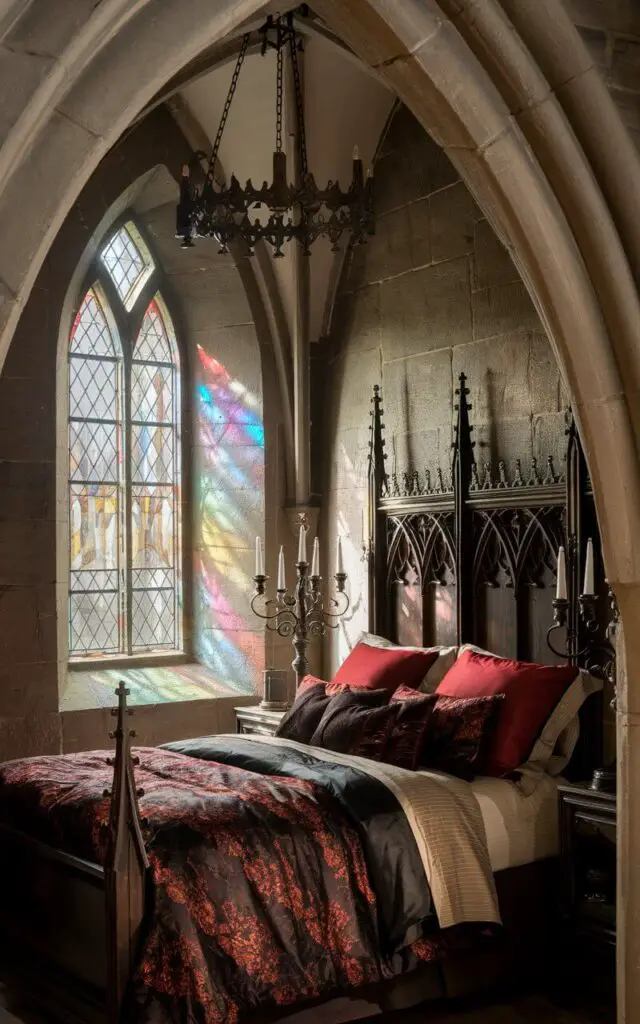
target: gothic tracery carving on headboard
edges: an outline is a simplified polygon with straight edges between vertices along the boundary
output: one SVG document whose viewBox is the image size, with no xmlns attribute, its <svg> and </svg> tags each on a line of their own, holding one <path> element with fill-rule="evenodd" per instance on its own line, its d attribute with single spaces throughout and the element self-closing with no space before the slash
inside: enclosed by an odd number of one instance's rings
<svg viewBox="0 0 640 1024">
<path fill-rule="evenodd" d="M 474 568 L 474 590 L 478 585 L 499 586 L 497 576 L 502 572 L 505 586 L 517 589 L 521 585 L 542 588 L 549 586 L 555 579 L 557 549 L 564 543 L 563 508 L 557 504 L 540 508 L 492 509 L 478 509 L 474 518 L 476 554 Z"/>
</svg>

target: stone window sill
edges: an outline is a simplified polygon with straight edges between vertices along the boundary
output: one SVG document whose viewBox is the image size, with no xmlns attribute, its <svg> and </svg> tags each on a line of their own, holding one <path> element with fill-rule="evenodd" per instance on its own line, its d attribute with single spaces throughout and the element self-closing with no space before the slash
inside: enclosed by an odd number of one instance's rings
<svg viewBox="0 0 640 1024">
<path fill-rule="evenodd" d="M 60 703 L 61 712 L 115 707 L 115 689 L 120 681 L 124 681 L 130 692 L 128 703 L 131 707 L 220 698 L 234 698 L 243 703 L 242 698 L 256 700 L 244 687 L 235 688 L 229 682 L 221 682 L 205 667 L 197 663 L 175 664 L 149 664 L 148 659 L 145 665 L 138 667 L 129 662 L 118 667 L 108 667 L 104 662 L 96 663 L 91 667 L 87 663 L 70 665 Z"/>
</svg>

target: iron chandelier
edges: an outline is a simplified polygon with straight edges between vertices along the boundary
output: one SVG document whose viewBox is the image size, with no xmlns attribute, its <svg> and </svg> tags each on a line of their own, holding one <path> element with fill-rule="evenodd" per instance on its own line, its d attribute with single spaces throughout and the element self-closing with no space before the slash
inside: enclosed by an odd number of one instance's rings
<svg viewBox="0 0 640 1024">
<path fill-rule="evenodd" d="M 275 258 L 283 256 L 282 245 L 295 238 L 306 254 L 317 237 L 326 236 L 332 242 L 332 252 L 339 251 L 339 242 L 344 231 L 351 232 L 352 244 L 362 244 L 374 230 L 373 205 L 373 180 L 370 172 L 364 177 L 362 161 L 354 148 L 352 179 L 347 192 L 341 189 L 338 182 L 329 181 L 325 189 L 319 189 L 308 167 L 298 51 L 302 47 L 294 29 L 293 12 L 283 16 L 269 17 L 259 32 L 262 37 L 261 52 L 263 56 L 269 48 L 275 49 L 277 57 L 276 88 L 276 137 L 273 158 L 273 182 L 256 189 L 250 178 L 243 189 L 233 173 L 228 187 L 218 188 L 214 177 L 218 151 L 250 39 L 250 32 L 244 35 L 213 147 L 204 184 L 200 188 L 192 182 L 192 172 L 201 159 L 206 159 L 206 153 L 196 152 L 190 164 L 183 167 L 177 217 L 176 236 L 182 239 L 181 248 L 193 247 L 195 237 L 212 238 L 220 245 L 220 253 L 228 253 L 230 243 L 238 240 L 245 243 L 247 253 L 251 256 L 257 242 L 263 239 L 272 245 Z M 300 185 L 288 182 L 286 154 L 282 147 L 283 92 L 283 62 L 287 49 L 290 56 L 293 78 L 297 128 L 296 138 Z M 261 209 L 266 207 L 267 217 L 264 224 L 260 218 Z"/>
</svg>

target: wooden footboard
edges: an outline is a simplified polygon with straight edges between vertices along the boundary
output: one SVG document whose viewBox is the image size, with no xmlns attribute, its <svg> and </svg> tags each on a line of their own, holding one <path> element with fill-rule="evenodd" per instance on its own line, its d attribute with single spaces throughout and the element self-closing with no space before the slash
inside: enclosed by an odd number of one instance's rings
<svg viewBox="0 0 640 1024">
<path fill-rule="evenodd" d="M 0 875 L 3 894 L 0 906 L 0 964 L 10 979 L 16 979 L 34 1000 L 56 1008 L 67 1020 L 119 1024 L 121 1008 L 138 950 L 146 906 L 148 862 L 142 835 L 130 742 L 135 735 L 129 728 L 128 691 L 122 682 L 116 691 L 118 697 L 117 724 L 112 736 L 116 741 L 113 770 L 107 849 L 104 867 L 56 850 L 6 826 L 0 826 Z"/>
</svg>

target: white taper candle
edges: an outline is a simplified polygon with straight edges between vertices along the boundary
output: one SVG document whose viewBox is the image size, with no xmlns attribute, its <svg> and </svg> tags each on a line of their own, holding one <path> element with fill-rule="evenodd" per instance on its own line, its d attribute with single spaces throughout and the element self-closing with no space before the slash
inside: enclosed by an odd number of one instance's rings
<svg viewBox="0 0 640 1024">
<path fill-rule="evenodd" d="M 264 575 L 264 560 L 261 537 L 256 537 L 255 553 L 256 557 L 255 562 L 255 575 L 260 576 Z"/>
<path fill-rule="evenodd" d="M 279 553 L 277 583 L 277 589 L 282 591 L 286 590 L 285 565 L 283 545 L 282 547 L 281 545 Z"/>
<path fill-rule="evenodd" d="M 298 563 L 307 562 L 306 551 L 306 529 L 304 525 L 301 524 L 299 534 L 298 557 Z"/>
<path fill-rule="evenodd" d="M 595 591 L 594 582 L 594 560 L 593 543 L 591 537 L 587 541 L 586 553 L 585 570 L 583 592 L 586 595 L 594 595 Z"/>
<path fill-rule="evenodd" d="M 565 552 L 563 546 L 558 548 L 557 567 L 557 576 L 556 599 L 559 600 L 567 600 L 566 569 Z"/>
<path fill-rule="evenodd" d="M 314 538 L 313 552 L 311 574 L 313 576 L 320 576 L 320 564 L 319 541 L 318 537 Z"/>
<path fill-rule="evenodd" d="M 338 535 L 337 544 L 336 573 L 337 574 L 344 574 L 344 569 L 343 554 L 342 550 L 341 537 Z"/>
</svg>

